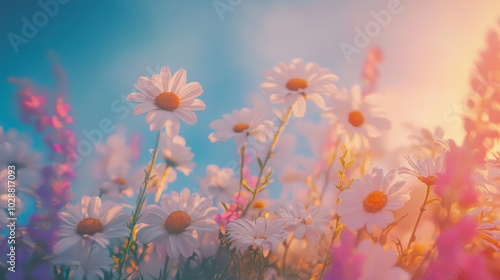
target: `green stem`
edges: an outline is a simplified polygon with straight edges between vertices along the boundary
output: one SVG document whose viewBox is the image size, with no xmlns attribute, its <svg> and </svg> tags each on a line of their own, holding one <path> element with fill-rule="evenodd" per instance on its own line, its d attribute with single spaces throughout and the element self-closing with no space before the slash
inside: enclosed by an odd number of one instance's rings
<svg viewBox="0 0 500 280">
<path fill-rule="evenodd" d="M 160 199 L 161 195 L 165 189 L 163 187 L 170 171 L 170 166 L 167 161 L 166 167 L 162 176 L 161 179 L 158 180 L 158 188 L 155 197 L 155 203 L 158 203 L 159 199 Z"/>
<path fill-rule="evenodd" d="M 223 279 L 223 277 L 226 273 L 229 267 L 230 263 L 230 261 L 228 260 L 224 268 L 221 273 L 216 273 L 216 277 L 220 277 L 220 279 Z"/>
<path fill-rule="evenodd" d="M 167 254 L 162 274 L 162 280 L 166 280 L 168 279 L 167 274 L 169 261 L 169 257 Z"/>
<path fill-rule="evenodd" d="M 287 243 L 285 239 L 285 249 L 282 264 L 282 276 L 285 277 L 286 277 L 286 273 L 287 265 L 286 267 L 287 254 L 289 250 L 289 248 L 293 240 L 293 236 L 289 243 Z"/>
<path fill-rule="evenodd" d="M 406 253 L 409 253 L 410 248 L 412 243 L 415 241 L 416 237 L 416 231 L 417 229 L 423 214 L 426 209 L 427 202 L 431 192 L 431 184 L 425 184 L 427 185 L 426 194 L 422 206 L 420 207 L 420 211 L 414 227 L 412 231 L 412 233 L 407 246 Z"/>
<path fill-rule="evenodd" d="M 140 216 L 141 211 L 145 201 L 146 195 L 146 190 L 149 183 L 152 171 L 155 164 L 158 152 L 159 142 L 161 131 L 157 131 L 157 137 L 156 142 L 154 150 L 152 154 L 152 159 L 147 169 L 144 181 L 137 199 L 135 211 L 129 224 L 130 234 L 127 239 L 126 245 L 124 249 L 123 254 L 120 259 L 118 265 L 118 279 L 121 279 L 124 267 L 127 260 L 128 254 L 133 242 L 134 230 Z"/>
<path fill-rule="evenodd" d="M 241 192 L 241 189 L 243 184 L 244 176 L 243 178 L 244 168 L 244 162 L 245 156 L 246 144 L 244 144 L 242 148 L 240 150 L 241 155 L 240 170 L 240 178 L 238 190 L 238 196 Z"/>
<path fill-rule="evenodd" d="M 260 181 L 261 181 L 264 170 L 273 154 L 274 149 L 277 143 L 277 141 L 279 137 L 287 123 L 290 117 L 292 107 L 289 107 L 286 114 L 277 131 L 270 146 L 270 147 L 265 159 L 260 168 L 255 188 L 248 203 L 242 213 L 241 217 L 244 217 L 247 212 L 249 208 L 252 204 L 261 187 Z"/>
</svg>

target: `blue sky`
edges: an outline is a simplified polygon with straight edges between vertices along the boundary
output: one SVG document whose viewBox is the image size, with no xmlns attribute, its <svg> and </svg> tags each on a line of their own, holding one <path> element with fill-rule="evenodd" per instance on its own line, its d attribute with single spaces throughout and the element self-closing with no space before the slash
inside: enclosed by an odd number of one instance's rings
<svg viewBox="0 0 500 280">
<path fill-rule="evenodd" d="M 143 136 L 143 150 L 153 145 L 154 133 L 149 131 L 143 116 L 136 117 L 131 115 L 120 121 L 120 115 L 111 109 L 111 103 L 134 90 L 132 86 L 140 75 L 149 76 L 165 64 L 174 70 L 181 68 L 187 69 L 188 81 L 199 81 L 205 92 L 201 97 L 207 105 L 207 109 L 198 113 L 198 123 L 194 126 L 183 125 L 180 132 L 194 150 L 197 166 L 191 178 L 184 178 L 181 174 L 175 189 L 195 185 L 194 178 L 204 176 L 206 164 L 214 163 L 222 166 L 237 156 L 233 143 L 210 143 L 208 139 L 210 122 L 227 112 L 247 106 L 248 96 L 258 93 L 258 85 L 263 79 L 263 71 L 272 67 L 275 63 L 301 57 L 329 68 L 341 78 L 339 85 L 348 87 L 359 81 L 365 48 L 348 63 L 339 48 L 341 42 L 353 43 L 354 27 L 362 28 L 373 18 L 370 12 L 385 9 L 392 0 L 363 1 L 291 0 L 220 0 L 221 3 L 239 3 L 220 18 L 211 0 L 86 1 L 72 1 L 59 5 L 59 11 L 25 44 L 20 44 L 16 54 L 7 36 L 11 32 L 21 36 L 24 16 L 30 21 L 43 8 L 35 1 L 20 0 L 16 1 L 4 1 L 0 14 L 0 90 L 2 98 L 0 105 L 0 125 L 32 133 L 32 128 L 21 125 L 15 105 L 15 87 L 6 80 L 9 76 L 29 77 L 38 85 L 53 87 L 54 81 L 46 51 L 52 51 L 57 55 L 69 78 L 69 103 L 73 106 L 74 126 L 78 138 L 82 139 L 82 131 L 97 128 L 101 119 L 109 118 L 115 123 L 124 122 L 128 133 L 137 132 Z M 395 117 L 425 125 L 434 124 L 450 126 L 442 116 L 455 103 L 459 102 L 466 92 L 467 79 L 478 50 L 483 46 L 485 33 L 500 15 L 495 13 L 495 0 L 476 3 L 449 0 L 436 3 L 426 0 L 400 2 L 402 12 L 393 16 L 389 25 L 370 40 L 371 45 L 378 44 L 388 53 L 381 69 L 383 77 L 379 88 L 392 98 L 385 104 L 394 110 Z M 82 190 L 86 183 L 83 169 L 74 184 L 75 189 Z M 428 102 L 439 92 L 444 102 Z M 415 107 L 398 106 L 414 99 Z M 422 117 L 422 108 L 425 104 L 425 113 L 429 120 Z M 38 139 L 35 148 L 42 148 Z"/>
</svg>

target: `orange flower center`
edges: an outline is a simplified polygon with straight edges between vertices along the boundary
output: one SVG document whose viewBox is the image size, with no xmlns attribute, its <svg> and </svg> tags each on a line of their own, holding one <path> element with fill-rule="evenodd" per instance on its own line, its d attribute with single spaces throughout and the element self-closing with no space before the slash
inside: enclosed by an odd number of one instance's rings
<svg viewBox="0 0 500 280">
<path fill-rule="evenodd" d="M 380 211 L 386 206 L 387 202 L 387 197 L 383 192 L 379 191 L 375 191 L 371 193 L 364 199 L 363 204 L 364 210 L 370 213 L 375 213 Z"/>
<path fill-rule="evenodd" d="M 255 240 L 258 239 L 267 240 L 267 237 L 263 236 L 253 236 L 254 241 Z"/>
<path fill-rule="evenodd" d="M 257 209 L 263 209 L 265 207 L 265 203 L 261 201 L 258 201 L 253 203 L 253 207 Z"/>
<path fill-rule="evenodd" d="M 127 184 L 126 180 L 122 178 L 118 178 L 112 181 L 117 184 L 122 186 Z"/>
<path fill-rule="evenodd" d="M 363 114 L 359 111 L 356 110 L 349 113 L 348 120 L 354 127 L 358 127 L 362 125 L 364 122 L 364 118 Z"/>
<path fill-rule="evenodd" d="M 154 101 L 154 103 L 158 108 L 169 111 L 172 111 L 176 109 L 180 106 L 180 99 L 175 93 L 171 92 L 163 92 L 157 96 Z"/>
<path fill-rule="evenodd" d="M 86 218 L 79 222 L 76 229 L 76 233 L 83 236 L 83 235 L 87 234 L 88 235 L 93 235 L 96 233 L 103 232 L 103 226 L 99 219 L 92 218 L 88 217 L 90 218 Z"/>
<path fill-rule="evenodd" d="M 244 131 L 249 128 L 249 124 L 245 123 L 238 123 L 234 125 L 233 130 L 234 132 L 239 133 L 243 132 Z"/>
<path fill-rule="evenodd" d="M 430 176 L 428 177 L 417 177 L 417 179 L 418 179 L 425 184 L 430 187 L 430 186 L 434 185 L 435 182 L 437 178 L 436 176 Z"/>
<path fill-rule="evenodd" d="M 164 226 L 168 233 L 173 234 L 179 234 L 183 232 L 189 226 L 191 222 L 191 218 L 188 213 L 187 213 L 183 211 L 175 211 L 170 214 L 165 221 Z"/>
<path fill-rule="evenodd" d="M 304 80 L 300 78 L 291 78 L 286 84 L 287 89 L 291 90 L 292 91 L 297 91 L 301 89 L 304 89 L 308 87 L 308 83 Z"/>
</svg>

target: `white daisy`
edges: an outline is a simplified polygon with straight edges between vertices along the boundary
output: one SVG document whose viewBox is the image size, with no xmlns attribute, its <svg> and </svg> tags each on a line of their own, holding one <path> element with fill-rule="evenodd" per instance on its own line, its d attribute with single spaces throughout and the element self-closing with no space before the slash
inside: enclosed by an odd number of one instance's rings
<svg viewBox="0 0 500 280">
<path fill-rule="evenodd" d="M 411 279 L 410 274 L 400 267 L 395 266 L 397 262 L 398 257 L 396 252 L 392 250 L 385 250 L 381 245 L 373 243 L 366 239 L 361 241 L 358 247 L 358 252 L 365 256 L 362 266 L 362 272 L 359 280 L 374 280 L 378 279 L 395 280 L 400 280 Z"/>
<path fill-rule="evenodd" d="M 289 232 L 293 232 L 293 237 L 299 239 L 306 238 L 310 244 L 311 243 L 318 240 L 321 233 L 326 233 L 329 216 L 327 212 L 321 208 L 310 205 L 306 208 L 305 204 L 298 202 L 294 202 L 293 204 L 285 205 L 283 207 L 279 207 L 276 211 L 278 215 L 281 215 L 286 223 L 286 228 Z"/>
<path fill-rule="evenodd" d="M 200 180 L 200 194 L 219 201 L 227 202 L 231 200 L 237 190 L 238 185 L 239 183 L 238 179 L 233 176 L 234 171 L 230 168 L 220 168 L 213 164 L 206 166 L 206 177 Z"/>
<path fill-rule="evenodd" d="M 186 146 L 186 143 L 184 138 L 178 135 L 172 137 L 165 134 L 161 134 L 160 141 L 160 151 L 158 157 L 159 161 L 163 160 L 168 166 L 173 168 L 181 172 L 187 176 L 193 171 L 195 164 L 192 160 L 195 154 L 191 152 L 191 148 Z M 173 169 L 172 172 L 176 172 Z"/>
<path fill-rule="evenodd" d="M 62 224 L 58 233 L 59 237 L 59 241 L 54 246 L 54 252 L 57 254 L 61 253 L 74 246 L 84 247 L 93 242 L 102 247 L 108 246 L 111 239 L 122 238 L 128 236 L 130 232 L 127 226 L 130 216 L 124 213 L 123 207 L 112 201 L 106 201 L 101 204 L 101 199 L 97 196 L 92 197 L 87 196 L 83 196 L 80 203 L 73 206 L 68 206 L 67 209 L 59 214 Z"/>
<path fill-rule="evenodd" d="M 1 131 L 0 140 L 0 170 L 5 169 L 9 166 L 15 165 L 16 179 L 18 183 L 18 190 L 22 191 L 34 196 L 34 192 L 38 187 L 42 181 L 39 162 L 40 154 L 31 151 L 32 141 L 27 135 L 19 135 L 15 129 L 9 129 L 6 134 Z"/>
<path fill-rule="evenodd" d="M 340 201 L 337 208 L 337 212 L 340 217 L 342 222 L 350 229 L 355 230 L 359 229 L 366 225 L 367 232 L 371 233 L 374 224 L 383 229 L 391 222 L 395 220 L 392 211 L 399 209 L 410 199 L 410 188 L 406 185 L 404 180 L 395 180 L 396 174 L 395 169 L 383 176 L 383 170 L 378 168 L 374 168 L 371 174 L 366 175 L 364 180 L 358 179 L 354 180 L 352 184 L 352 189 L 348 189 L 343 191 L 340 196 Z"/>
<path fill-rule="evenodd" d="M 488 246 L 497 251 L 500 251 L 500 218 L 497 218 L 497 219 L 491 222 L 482 222 L 477 226 L 477 230 L 480 234 L 481 242 L 487 246 Z"/>
<path fill-rule="evenodd" d="M 477 220 L 477 225 L 476 229 L 479 234 L 478 236 L 483 244 L 497 251 L 500 251 L 499 247 L 500 245 L 500 218 L 497 217 L 491 207 L 485 206 L 477 208 L 468 211 L 468 215 L 473 217 Z"/>
<path fill-rule="evenodd" d="M 98 159 L 94 162 L 92 171 L 96 178 L 101 179 L 107 179 L 109 175 L 108 174 L 108 166 L 112 166 L 113 169 L 119 166 L 126 170 L 130 169 L 130 164 L 132 157 L 133 145 L 127 144 L 125 135 L 124 131 L 119 131 L 119 132 L 109 136 L 105 143 L 97 143 L 95 146 L 95 150 L 100 154 Z"/>
<path fill-rule="evenodd" d="M 86 244 L 86 247 L 73 247 L 60 254 L 50 261 L 55 264 L 61 264 L 72 267 L 71 279 L 81 280 L 96 279 L 104 279 L 104 271 L 111 271 L 115 263 L 108 250 L 91 244 Z"/>
<path fill-rule="evenodd" d="M 437 178 L 438 174 L 443 173 L 445 168 L 445 164 L 441 157 L 437 157 L 435 161 L 431 156 L 424 159 L 419 159 L 415 163 L 408 155 L 406 158 L 412 169 L 407 168 L 402 166 L 399 170 L 399 174 L 407 174 L 411 175 L 415 177 L 428 186 L 432 186 Z"/>
<path fill-rule="evenodd" d="M 194 99 L 203 93 L 201 85 L 197 82 L 193 82 L 186 84 L 186 72 L 183 68 L 179 70 L 172 76 L 169 68 L 165 66 L 161 68 L 160 75 L 153 75 L 150 79 L 141 76 L 138 80 L 138 83 L 133 86 L 142 93 L 134 92 L 128 95 L 127 100 L 141 103 L 136 106 L 134 110 L 134 115 L 139 115 L 147 113 L 146 122 L 150 124 L 150 130 L 161 130 L 164 126 L 168 134 L 174 136 L 178 134 L 180 126 L 179 119 L 190 125 L 194 125 L 197 121 L 197 116 L 191 111 L 201 110 L 205 110 L 205 103 L 199 99 Z"/>
<path fill-rule="evenodd" d="M 271 93 L 270 100 L 273 103 L 283 103 L 287 107 L 292 106 L 292 111 L 296 117 L 300 117 L 304 116 L 306 109 L 306 100 L 310 98 L 320 109 L 326 106 L 322 95 L 327 95 L 336 90 L 336 87 L 332 84 L 337 81 L 338 77 L 330 72 L 329 68 L 322 68 L 317 64 L 312 62 L 305 64 L 302 58 L 294 58 L 289 65 L 283 62 L 277 64 L 273 70 L 269 70 L 264 73 L 267 80 L 260 85 L 264 93 Z"/>
<path fill-rule="evenodd" d="M 255 219 L 265 214 L 269 211 L 270 207 L 277 203 L 278 201 L 273 199 L 269 199 L 270 193 L 268 189 L 264 189 L 258 193 L 253 201 L 249 207 L 245 216 L 250 219 Z M 241 191 L 241 197 L 245 200 L 245 204 L 247 203 L 250 195 L 247 191 Z"/>
<path fill-rule="evenodd" d="M 337 131 L 339 135 L 346 134 L 346 143 L 350 143 L 355 147 L 369 147 L 369 139 L 377 138 L 382 135 L 381 130 L 385 130 L 390 129 L 391 125 L 389 119 L 383 117 L 383 111 L 376 107 L 377 99 L 381 97 L 377 94 L 371 94 L 366 96 L 362 96 L 362 91 L 360 85 L 354 85 L 351 90 L 351 94 L 344 89 L 338 92 L 334 100 L 335 104 L 335 108 L 329 108 L 325 110 L 324 116 L 331 119 L 332 123 L 337 127 Z"/>
<path fill-rule="evenodd" d="M 135 191 L 139 189 L 142 183 L 144 176 L 143 168 L 131 170 L 125 165 L 118 163 L 116 165 L 114 164 L 109 165 L 107 169 L 108 176 L 108 180 L 102 184 L 100 191 L 103 194 L 107 195 L 108 198 L 116 202 L 121 201 L 126 197 L 130 198 L 134 196 Z"/>
<path fill-rule="evenodd" d="M 223 119 L 215 120 L 210 124 L 210 128 L 218 130 L 209 135 L 209 139 L 213 142 L 220 141 L 225 142 L 234 136 L 236 145 L 240 147 L 247 142 L 248 137 L 252 137 L 262 143 L 266 141 L 266 139 L 272 137 L 273 122 L 263 119 L 264 113 L 255 110 L 251 110 L 247 108 L 244 108 L 240 110 L 234 110 L 232 114 L 224 114 Z"/>
<path fill-rule="evenodd" d="M 189 189 L 185 188 L 180 194 L 174 191 L 169 195 L 162 195 L 161 206 L 155 205 L 149 205 L 142 211 L 142 215 L 139 220 L 140 228 L 137 234 L 137 239 L 145 243 L 153 242 L 156 246 L 157 250 L 161 255 L 165 256 L 165 252 L 171 258 L 177 259 L 181 256 L 188 258 L 196 252 L 199 256 L 199 239 L 201 234 L 206 231 L 211 232 L 217 231 L 218 227 L 213 218 L 217 211 L 217 208 L 211 206 L 212 202 L 206 198 L 201 198 L 199 194 L 195 193 L 191 194 Z"/>
<path fill-rule="evenodd" d="M 88 257 L 84 257 L 78 260 L 78 264 L 74 270 L 74 274 L 72 279 L 78 280 L 97 279 L 104 279 L 104 271 L 111 271 L 115 262 L 107 250 L 100 249 L 97 247 L 93 249 Z"/>
<path fill-rule="evenodd" d="M 476 185 L 477 188 L 482 192 L 483 198 L 488 199 L 495 195 L 495 196 L 498 195 L 499 191 L 497 184 L 493 180 L 489 179 L 486 174 L 487 172 L 488 171 L 479 169 L 474 172 L 471 177 Z"/>
<path fill-rule="evenodd" d="M 275 250 L 276 246 L 288 236 L 288 232 L 286 231 L 284 221 L 280 219 L 273 220 L 271 221 L 263 217 L 259 217 L 254 221 L 244 218 L 238 219 L 229 223 L 226 228 L 231 242 L 233 242 L 230 249 L 236 248 L 236 250 L 242 253 L 248 249 L 249 247 L 258 248 L 262 251 L 264 258 L 268 255 L 270 250 Z"/>
<path fill-rule="evenodd" d="M 411 125 L 407 125 L 411 131 L 409 138 L 413 143 L 412 147 L 429 155 L 430 156 L 434 157 L 437 155 L 443 155 L 449 148 L 449 140 L 444 140 L 444 131 L 442 127 L 435 127 L 434 132 L 427 129 L 415 127 Z"/>
</svg>

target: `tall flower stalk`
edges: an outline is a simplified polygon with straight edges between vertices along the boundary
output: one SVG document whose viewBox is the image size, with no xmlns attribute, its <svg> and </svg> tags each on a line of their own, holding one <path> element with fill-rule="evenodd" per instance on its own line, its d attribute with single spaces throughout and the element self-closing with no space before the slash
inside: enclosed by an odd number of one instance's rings
<svg viewBox="0 0 500 280">
<path fill-rule="evenodd" d="M 274 153 L 274 150 L 277 143 L 278 139 L 284 128 L 288 122 L 292 111 L 292 107 L 289 107 L 285 115 L 274 136 L 264 161 L 259 158 L 258 159 L 260 170 L 259 168 L 259 173 L 254 190 L 251 191 L 251 197 L 243 211 L 240 217 L 244 217 L 250 207 L 255 199 L 258 193 L 262 190 L 265 185 L 269 183 L 269 178 L 271 174 L 267 175 L 265 180 L 261 183 L 262 178 L 263 174 L 268 162 Z"/>
<path fill-rule="evenodd" d="M 240 166 L 240 177 L 238 189 L 238 195 L 242 194 L 241 193 L 241 189 L 243 184 L 244 178 L 244 165 L 246 148 L 246 144 L 244 144 L 240 150 L 241 157 Z"/>
<path fill-rule="evenodd" d="M 432 190 L 432 184 L 428 182 L 426 183 L 426 187 L 427 185 L 426 194 L 424 200 L 420 208 L 420 210 L 415 224 L 413 228 L 412 233 L 408 242 L 407 248 L 406 249 L 406 253 L 409 253 L 410 247 L 411 249 L 411 245 L 416 239 L 416 231 L 417 229 L 423 214 L 425 211 L 428 204 L 430 194 Z"/>
<path fill-rule="evenodd" d="M 134 213 L 131 220 L 129 224 L 130 234 L 127 239 L 122 256 L 120 258 L 118 264 L 118 279 L 121 279 L 122 274 L 124 266 L 127 260 L 128 253 L 133 243 L 134 235 L 134 230 L 140 216 L 146 197 L 146 191 L 148 186 L 151 179 L 151 174 L 153 170 L 156 160 L 158 152 L 160 135 L 161 135 L 161 129 L 157 133 L 157 137 L 155 147 L 152 154 L 152 158 L 150 162 L 139 194 L 137 199 L 136 206 Z"/>
<path fill-rule="evenodd" d="M 350 182 L 346 176 L 346 170 L 353 165 L 354 161 L 347 162 L 347 156 L 348 152 L 344 144 L 341 145 L 342 154 L 339 158 L 342 168 L 342 170 L 339 170 L 339 182 L 337 188 L 340 194 L 344 188 L 344 183 L 346 184 L 348 189 L 350 186 Z M 338 237 L 342 231 L 343 225 L 340 221 L 340 216 L 336 215 L 335 220 L 335 229 L 330 242 L 328 248 L 332 248 L 335 241 Z M 319 279 L 323 279 L 324 274 L 330 257 L 330 249 L 326 255 L 322 263 L 322 269 L 320 273 Z M 340 200 L 339 197 L 336 201 L 337 205 Z"/>
</svg>

